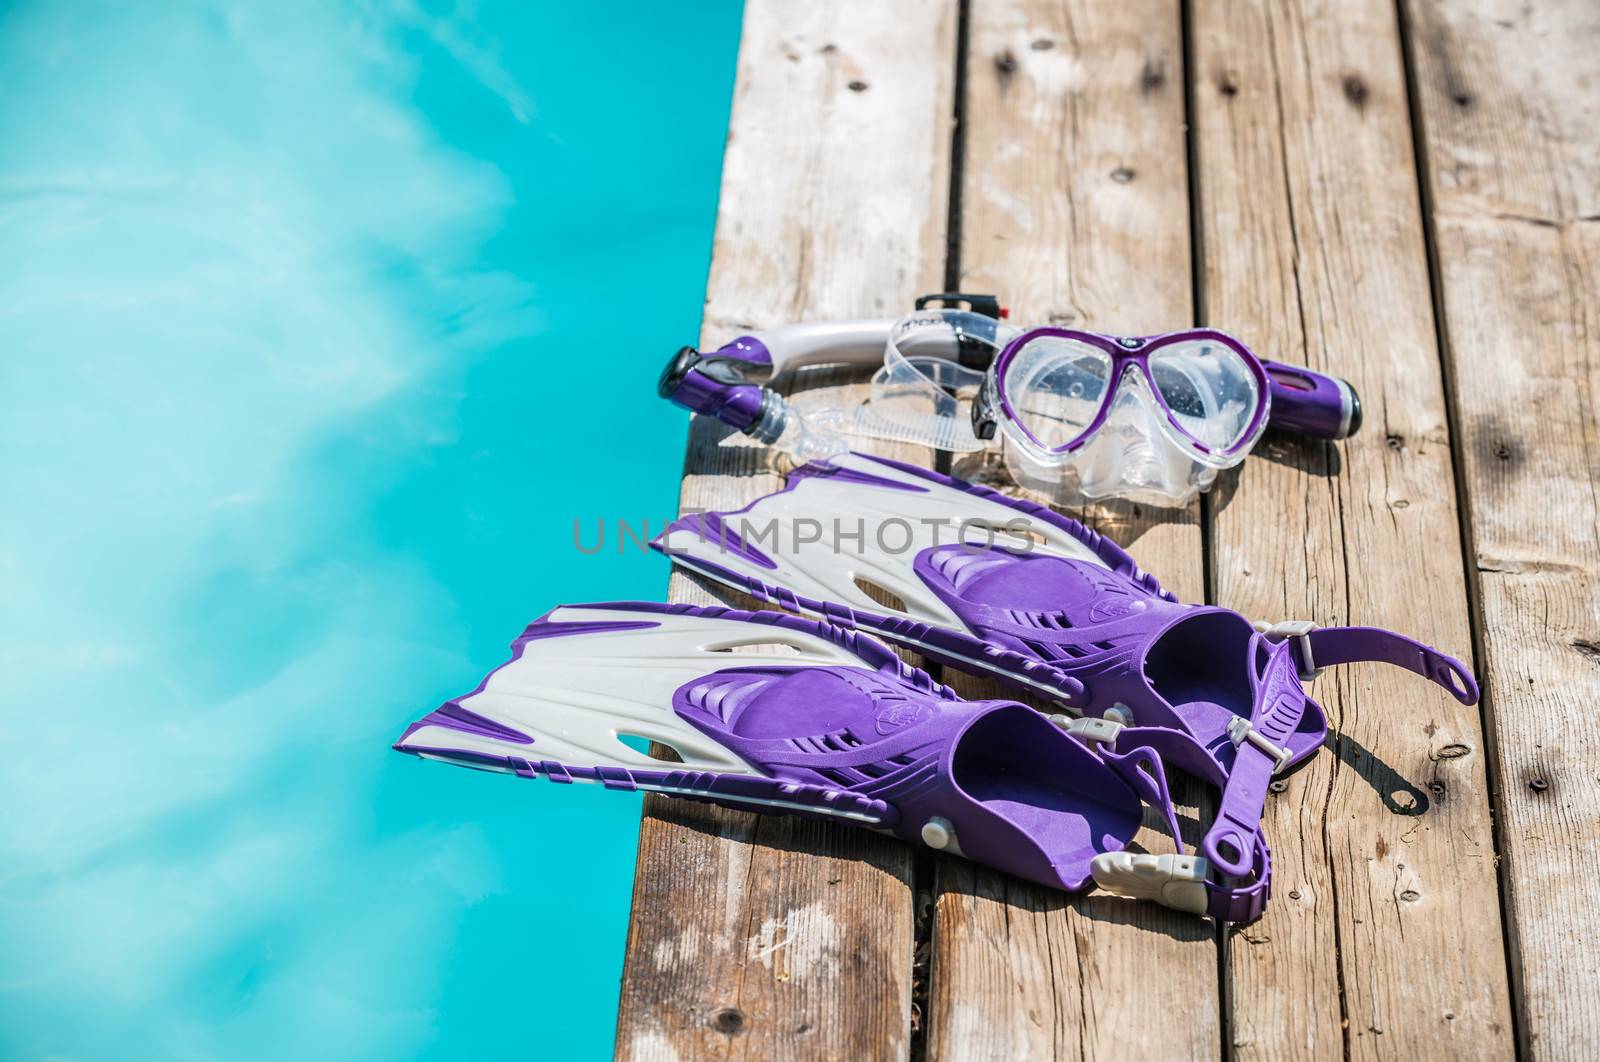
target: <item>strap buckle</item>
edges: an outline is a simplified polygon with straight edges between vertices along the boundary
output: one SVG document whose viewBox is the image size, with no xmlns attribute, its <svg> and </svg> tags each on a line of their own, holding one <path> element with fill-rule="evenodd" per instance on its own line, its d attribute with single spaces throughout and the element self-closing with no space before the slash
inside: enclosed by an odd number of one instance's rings
<svg viewBox="0 0 1600 1062">
<path fill-rule="evenodd" d="M 1322 670 L 1316 663 L 1310 635 L 1318 628 L 1314 622 L 1307 620 L 1288 620 L 1275 623 L 1255 622 L 1252 627 L 1271 642 L 1281 642 L 1290 638 L 1294 638 L 1298 652 L 1297 664 L 1300 678 L 1304 682 L 1309 682 L 1319 676 Z"/>
<path fill-rule="evenodd" d="M 1091 862 L 1091 872 L 1096 884 L 1110 893 L 1135 899 L 1149 899 L 1175 909 L 1197 914 L 1207 914 L 1210 906 L 1208 893 L 1209 861 L 1201 856 L 1178 854 L 1138 854 L 1126 851 L 1097 854 Z"/>
<path fill-rule="evenodd" d="M 1124 725 L 1116 719 L 1086 716 L 1075 718 L 1070 718 L 1063 715 L 1050 716 L 1053 723 L 1068 734 L 1078 738 L 1091 747 L 1103 744 L 1114 745 Z"/>
<path fill-rule="evenodd" d="M 1272 773 L 1275 777 L 1284 770 L 1292 756 L 1292 751 L 1286 747 L 1275 745 L 1255 728 L 1249 719 L 1236 716 L 1227 724 L 1227 736 L 1236 747 L 1247 742 L 1275 760 Z"/>
</svg>

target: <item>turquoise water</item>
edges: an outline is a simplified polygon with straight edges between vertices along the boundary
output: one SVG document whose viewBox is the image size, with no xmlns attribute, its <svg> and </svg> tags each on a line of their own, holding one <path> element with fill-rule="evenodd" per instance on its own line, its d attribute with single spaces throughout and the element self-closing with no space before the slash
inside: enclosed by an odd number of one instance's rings
<svg viewBox="0 0 1600 1062">
<path fill-rule="evenodd" d="M 573 547 L 573 519 L 663 520 L 674 510 L 684 421 L 652 392 L 667 354 L 697 334 L 737 43 L 738 5 L 420 4 L 375 0 L 334 4 L 9 5 L 0 20 L 0 430 L 0 575 L 3 597 L 0 738 L 0 1055 L 8 1058 L 597 1057 L 609 1052 L 636 837 L 637 798 L 452 769 L 388 751 L 407 721 L 475 684 L 527 622 L 557 602 L 662 595 L 666 564 L 636 551 L 585 556 Z"/>
</svg>

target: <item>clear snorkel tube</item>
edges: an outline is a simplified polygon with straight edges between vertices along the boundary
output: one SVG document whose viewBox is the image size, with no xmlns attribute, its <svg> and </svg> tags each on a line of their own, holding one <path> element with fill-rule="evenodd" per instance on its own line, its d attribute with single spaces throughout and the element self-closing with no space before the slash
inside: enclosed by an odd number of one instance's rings
<svg viewBox="0 0 1600 1062">
<path fill-rule="evenodd" d="M 816 423 L 847 435 L 910 443 L 953 453 L 975 452 L 987 448 L 973 428 L 972 404 L 978 400 L 996 354 L 1018 330 L 985 314 L 951 309 L 920 310 L 891 324 L 881 353 L 882 367 L 872 376 L 866 400 L 841 405 L 829 394 L 801 395 L 790 400 L 791 407 Z"/>
<path fill-rule="evenodd" d="M 973 433 L 969 409 L 999 348 L 1019 330 L 998 320 L 999 306 L 992 297 L 958 296 L 991 313 L 947 309 L 921 310 L 905 318 L 791 326 L 742 336 L 715 351 L 703 353 L 686 346 L 675 355 L 660 378 L 657 392 L 680 406 L 717 419 L 801 461 L 820 459 L 848 450 L 850 436 L 912 443 L 954 452 L 972 452 L 986 447 Z M 878 365 L 865 400 L 840 401 L 837 393 L 821 390 L 785 397 L 769 385 L 790 370 L 826 364 Z"/>
</svg>

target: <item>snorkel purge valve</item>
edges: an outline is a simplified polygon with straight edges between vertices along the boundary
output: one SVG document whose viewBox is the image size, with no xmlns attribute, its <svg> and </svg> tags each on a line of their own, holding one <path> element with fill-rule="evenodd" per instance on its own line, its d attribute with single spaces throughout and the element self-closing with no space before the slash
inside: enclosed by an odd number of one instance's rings
<svg viewBox="0 0 1600 1062">
<path fill-rule="evenodd" d="M 785 400 L 777 391 L 747 379 L 744 373 L 751 370 L 770 377 L 771 360 L 765 345 L 754 336 L 744 336 L 707 355 L 691 347 L 683 347 L 669 362 L 658 383 L 658 395 L 692 412 L 709 416 L 802 461 L 828 458 L 848 450 L 847 442 L 834 434 L 811 429 L 801 417 L 791 415 Z"/>
<path fill-rule="evenodd" d="M 712 353 L 681 349 L 661 378 L 658 393 L 683 407 L 709 415 L 805 462 L 845 452 L 850 435 L 909 442 L 957 453 L 983 450 L 997 439 L 1014 479 L 1066 501 L 1117 496 L 1159 505 L 1182 505 L 1213 484 L 1217 472 L 1243 460 L 1268 425 L 1319 439 L 1343 439 L 1360 428 L 1360 399 L 1345 380 L 1258 358 L 1236 338 L 1212 329 L 1191 329 L 1149 337 L 1118 337 L 1055 327 L 1020 328 L 1001 321 L 1004 312 L 992 296 L 943 294 L 917 299 L 918 311 L 903 319 L 795 325 L 740 337 Z M 827 364 L 878 365 L 867 401 L 839 406 L 813 393 L 786 399 L 768 385 L 791 368 Z M 926 308 L 931 301 L 965 304 L 969 309 Z"/>
</svg>

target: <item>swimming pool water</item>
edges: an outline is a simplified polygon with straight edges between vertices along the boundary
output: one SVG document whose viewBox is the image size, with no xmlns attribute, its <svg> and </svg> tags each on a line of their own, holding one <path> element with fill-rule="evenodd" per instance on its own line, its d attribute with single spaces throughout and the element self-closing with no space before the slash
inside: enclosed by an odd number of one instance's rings
<svg viewBox="0 0 1600 1062">
<path fill-rule="evenodd" d="M 684 422 L 652 393 L 659 365 L 698 329 L 739 29 L 738 4 L 240 3 L 141 6 L 23 3 L 0 13 L 0 279 L 0 574 L 4 592 L 0 799 L 0 1056 L 22 1058 L 604 1057 L 610 1049 L 637 830 L 637 797 L 452 769 L 388 751 L 407 721 L 474 685 L 526 623 L 557 602 L 661 596 L 667 566 L 635 549 L 585 554 L 574 548 L 574 519 L 659 523 L 675 510 Z"/>
</svg>

